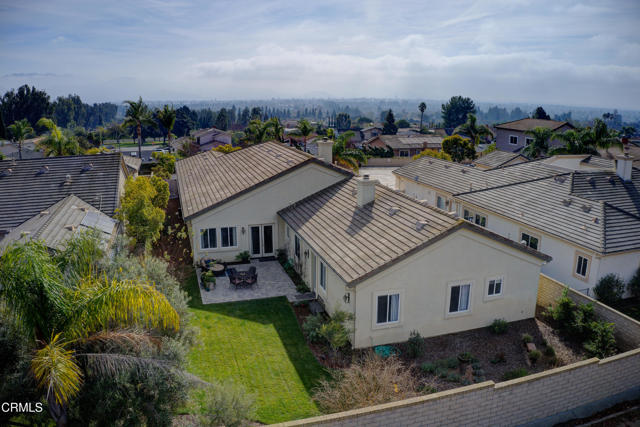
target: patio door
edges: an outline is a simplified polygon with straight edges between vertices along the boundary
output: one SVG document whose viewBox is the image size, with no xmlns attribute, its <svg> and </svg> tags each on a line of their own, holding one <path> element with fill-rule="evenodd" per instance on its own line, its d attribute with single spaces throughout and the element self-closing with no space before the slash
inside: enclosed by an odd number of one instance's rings
<svg viewBox="0 0 640 427">
<path fill-rule="evenodd" d="M 274 228 L 274 224 L 266 224 L 262 225 L 256 225 L 250 226 L 250 233 L 251 255 L 253 257 L 262 257 L 274 255 L 274 241 L 273 243 Z"/>
</svg>

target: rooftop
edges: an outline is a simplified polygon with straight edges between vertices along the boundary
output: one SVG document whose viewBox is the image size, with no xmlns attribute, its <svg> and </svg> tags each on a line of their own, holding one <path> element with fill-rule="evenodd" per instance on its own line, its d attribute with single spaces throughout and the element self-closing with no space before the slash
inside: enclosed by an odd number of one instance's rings
<svg viewBox="0 0 640 427">
<path fill-rule="evenodd" d="M 481 156 L 474 161 L 475 164 L 484 166 L 488 168 L 496 168 L 504 165 L 512 161 L 517 158 L 521 159 L 523 162 L 530 161 L 527 157 L 521 154 L 510 152 L 496 150 L 492 152 Z"/>
<path fill-rule="evenodd" d="M 558 129 L 566 125 L 572 128 L 574 127 L 568 122 L 564 121 L 547 120 L 543 119 L 524 118 L 524 119 L 517 120 L 499 124 L 493 126 L 497 129 L 506 129 L 511 130 L 522 131 L 531 130 L 537 127 L 550 128 L 548 129 L 554 130 Z"/>
</svg>

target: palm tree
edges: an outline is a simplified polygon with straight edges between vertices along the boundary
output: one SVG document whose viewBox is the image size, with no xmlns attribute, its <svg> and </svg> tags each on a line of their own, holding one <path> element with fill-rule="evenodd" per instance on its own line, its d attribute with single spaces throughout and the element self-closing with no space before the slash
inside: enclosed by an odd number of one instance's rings
<svg viewBox="0 0 640 427">
<path fill-rule="evenodd" d="M 614 146 L 622 149 L 622 143 L 613 132 L 609 130 L 605 122 L 600 119 L 595 119 L 592 127 L 587 129 L 587 138 L 590 144 L 600 149 L 604 149 L 608 156 L 610 157 L 609 148 L 614 147 Z"/>
<path fill-rule="evenodd" d="M 33 133 L 33 129 L 30 125 L 29 121 L 26 118 L 21 120 L 13 122 L 15 123 L 8 126 L 8 129 L 11 133 L 12 137 L 12 141 L 17 144 L 18 148 L 19 155 L 19 159 L 22 160 L 22 150 L 24 141 L 29 134 Z"/>
<path fill-rule="evenodd" d="M 356 174 L 358 172 L 360 164 L 366 164 L 367 160 L 367 156 L 360 150 L 347 148 L 347 142 L 356 134 L 352 131 L 347 131 L 339 136 L 332 148 L 333 157 L 333 161 L 342 166 L 353 169 Z"/>
<path fill-rule="evenodd" d="M 307 139 L 309 135 L 313 132 L 313 128 L 309 121 L 305 119 L 302 119 L 298 121 L 296 134 L 299 135 L 303 136 L 304 140 L 304 151 L 306 151 L 307 145 Z"/>
<path fill-rule="evenodd" d="M 59 426 L 67 423 L 67 405 L 81 390 L 82 378 L 88 375 L 104 375 L 111 376 L 131 367 L 159 367 L 166 363 L 159 360 L 109 352 L 88 353 L 84 351 L 92 342 L 99 341 L 105 343 L 104 348 L 126 341 L 136 345 L 151 344 L 151 338 L 147 333 L 135 332 L 133 327 L 174 329 L 179 330 L 179 317 L 164 295 L 151 284 L 139 281 L 120 281 L 88 275 L 81 278 L 73 274 L 63 274 L 57 260 L 53 259 L 44 244 L 35 240 L 22 244 L 13 244 L 6 249 L 0 258 L 0 297 L 10 316 L 19 323 L 26 336 L 36 346 L 31 361 L 31 368 L 38 385 L 46 395 L 49 412 Z M 83 269 L 87 266 L 80 266 L 76 272 L 89 271 Z"/>
<path fill-rule="evenodd" d="M 537 158 L 547 153 L 549 146 L 549 141 L 552 137 L 553 133 L 551 129 L 540 127 L 533 128 L 535 129 L 524 131 L 525 134 L 533 137 L 533 141 L 529 145 L 525 146 L 522 152 L 525 155 L 531 158 Z"/>
<path fill-rule="evenodd" d="M 249 124 L 245 130 L 246 135 L 248 140 L 253 144 L 257 144 L 263 142 L 268 139 L 271 135 L 271 127 L 268 121 L 264 123 L 258 119 L 253 119 Z"/>
<path fill-rule="evenodd" d="M 141 159 L 142 133 L 142 125 L 156 126 L 153 120 L 150 112 L 146 104 L 143 102 L 140 96 L 138 101 L 133 101 L 129 100 L 125 101 L 129 106 L 127 109 L 125 118 L 123 123 L 123 127 L 135 127 L 137 132 L 138 140 L 138 155 Z"/>
<path fill-rule="evenodd" d="M 158 111 L 158 120 L 162 126 L 166 129 L 167 133 L 166 136 L 166 140 L 168 140 L 168 144 L 172 143 L 171 142 L 171 132 L 175 124 L 176 118 L 176 112 L 174 108 L 169 106 L 165 104 L 162 110 Z"/>
<path fill-rule="evenodd" d="M 268 121 L 267 121 L 265 125 L 273 130 L 272 131 L 272 132 L 274 136 L 279 142 L 283 142 L 284 140 L 284 127 L 281 123 L 278 117 L 273 117 Z"/>
<path fill-rule="evenodd" d="M 420 130 L 422 130 L 423 121 L 423 117 L 424 113 L 425 112 L 427 107 L 425 103 L 423 102 L 421 102 L 418 107 L 419 110 L 421 114 L 420 123 Z"/>
<path fill-rule="evenodd" d="M 549 150 L 549 155 L 570 154 L 591 154 L 598 155 L 597 151 L 589 142 L 587 138 L 587 132 L 573 129 L 570 129 L 563 133 L 554 133 L 550 139 L 559 140 L 564 142 L 563 146 L 553 148 Z"/>
<path fill-rule="evenodd" d="M 69 134 L 69 132 L 59 127 L 50 119 L 42 117 L 37 123 L 37 126 L 46 127 L 49 131 L 49 135 L 44 140 L 40 142 L 40 145 L 44 147 L 46 156 L 55 156 L 74 155 L 79 153 L 79 144 L 75 136 Z"/>
<path fill-rule="evenodd" d="M 467 116 L 467 121 L 454 129 L 454 134 L 464 134 L 468 136 L 477 146 L 480 142 L 480 138 L 483 137 L 492 136 L 492 133 L 486 125 L 477 126 L 477 117 L 473 114 L 469 113 Z"/>
</svg>

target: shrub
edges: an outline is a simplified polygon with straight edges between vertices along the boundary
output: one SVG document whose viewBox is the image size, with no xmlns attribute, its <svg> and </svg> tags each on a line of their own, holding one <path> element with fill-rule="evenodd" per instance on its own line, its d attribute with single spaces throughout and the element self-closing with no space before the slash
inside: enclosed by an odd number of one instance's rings
<svg viewBox="0 0 640 427">
<path fill-rule="evenodd" d="M 250 258 L 250 255 L 248 251 L 244 251 L 239 253 L 235 257 L 237 261 L 244 262 L 248 262 Z"/>
<path fill-rule="evenodd" d="M 550 357 L 555 357 L 556 355 L 555 349 L 551 346 L 547 346 L 544 351 L 545 356 Z"/>
<path fill-rule="evenodd" d="M 600 279 L 594 288 L 594 292 L 598 300 L 608 305 L 612 305 L 620 301 L 624 293 L 625 285 L 623 280 L 615 273 L 610 273 Z"/>
<path fill-rule="evenodd" d="M 494 334 L 498 335 L 506 333 L 508 329 L 509 324 L 508 323 L 505 319 L 495 319 L 489 327 L 489 330 Z"/>
<path fill-rule="evenodd" d="M 590 340 L 584 343 L 584 347 L 590 355 L 603 358 L 616 354 L 616 340 L 614 334 L 614 324 L 600 321 L 594 321 L 591 325 L 592 336 Z"/>
<path fill-rule="evenodd" d="M 277 252 L 277 258 L 281 265 L 285 265 L 287 261 L 287 251 L 284 249 L 278 249 Z"/>
<path fill-rule="evenodd" d="M 451 382 L 460 382 L 460 375 L 459 375 L 455 373 L 451 373 L 447 375 L 446 380 L 446 381 Z"/>
<path fill-rule="evenodd" d="M 490 362 L 493 364 L 501 363 L 505 363 L 506 361 L 506 356 L 504 352 L 498 352 Z"/>
<path fill-rule="evenodd" d="M 320 384 L 315 390 L 314 398 L 320 407 L 326 412 L 332 413 L 410 398 L 416 396 L 417 384 L 415 377 L 395 356 L 387 359 L 383 359 L 370 352 L 361 361 L 354 363 L 349 367 L 338 372 L 332 381 L 322 380 Z"/>
<path fill-rule="evenodd" d="M 454 369 L 458 368 L 459 364 L 459 363 L 458 359 L 454 357 L 449 357 L 451 358 L 444 359 L 446 368 L 450 369 Z"/>
<path fill-rule="evenodd" d="M 567 289 L 564 289 L 561 297 L 556 302 L 555 307 L 550 306 L 545 313 L 555 321 L 556 321 L 561 331 L 566 332 L 574 324 L 576 304 L 569 298 Z"/>
<path fill-rule="evenodd" d="M 409 339 L 407 343 L 407 354 L 410 358 L 414 359 L 421 356 L 424 353 L 425 347 L 424 339 L 421 336 L 418 331 L 411 331 Z"/>
<path fill-rule="evenodd" d="M 523 343 L 528 344 L 526 343 L 531 343 L 533 340 L 532 336 L 529 334 L 526 333 L 522 335 L 522 339 Z"/>
<path fill-rule="evenodd" d="M 446 368 L 440 367 L 439 366 L 436 370 L 436 374 L 438 377 L 443 379 L 447 377 L 449 372 Z"/>
<path fill-rule="evenodd" d="M 503 376 L 503 381 L 506 381 L 522 377 L 529 375 L 529 373 L 527 369 L 523 368 L 518 368 L 520 369 L 516 369 L 506 372 Z"/>
<path fill-rule="evenodd" d="M 305 335 L 310 342 L 317 343 L 323 341 L 323 337 L 320 332 L 320 328 L 321 328 L 324 322 L 323 317 L 319 314 L 307 316 L 302 325 L 302 329 Z"/>
<path fill-rule="evenodd" d="M 541 352 L 537 350 L 533 350 L 528 353 L 529 360 L 534 364 L 539 360 L 541 356 Z"/>
<path fill-rule="evenodd" d="M 425 373 L 429 374 L 433 374 L 436 372 L 437 366 L 433 363 L 423 363 L 421 366 L 421 370 Z"/>
<path fill-rule="evenodd" d="M 350 334 L 350 330 L 345 323 L 348 321 L 353 319 L 353 315 L 349 313 L 340 310 L 336 310 L 329 321 L 321 326 L 319 332 L 322 337 L 326 339 L 335 354 L 338 350 L 343 347 L 349 342 Z"/>
<path fill-rule="evenodd" d="M 437 392 L 437 390 L 434 386 L 427 384 L 424 384 L 420 390 L 420 393 L 425 394 L 431 394 Z"/>
<path fill-rule="evenodd" d="M 245 393 L 244 389 L 240 386 L 230 383 L 224 384 L 214 383 L 206 389 L 205 398 L 201 406 L 200 425 L 213 426 L 241 426 L 248 425 L 255 415 L 255 406 L 253 397 Z"/>
<path fill-rule="evenodd" d="M 628 284 L 628 288 L 632 295 L 633 296 L 637 298 L 640 298 L 640 266 L 636 271 L 634 275 L 631 279 Z"/>
</svg>

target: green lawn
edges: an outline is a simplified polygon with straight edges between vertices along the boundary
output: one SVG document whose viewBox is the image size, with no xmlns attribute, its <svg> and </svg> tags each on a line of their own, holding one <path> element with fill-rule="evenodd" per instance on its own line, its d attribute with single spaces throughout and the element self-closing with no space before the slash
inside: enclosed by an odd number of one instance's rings
<svg viewBox="0 0 640 427">
<path fill-rule="evenodd" d="M 194 276 L 189 282 L 189 292 L 191 296 L 190 311 L 194 314 L 193 323 L 201 329 L 200 337 L 202 344 L 191 351 L 188 357 L 188 370 L 206 381 L 230 379 L 243 385 L 248 391 L 256 396 L 257 410 L 257 420 L 263 423 L 273 423 L 302 418 L 319 414 L 319 410 L 312 400 L 310 391 L 326 374 L 307 346 L 292 309 L 285 297 L 231 303 L 202 305 L 196 281 Z"/>
</svg>

